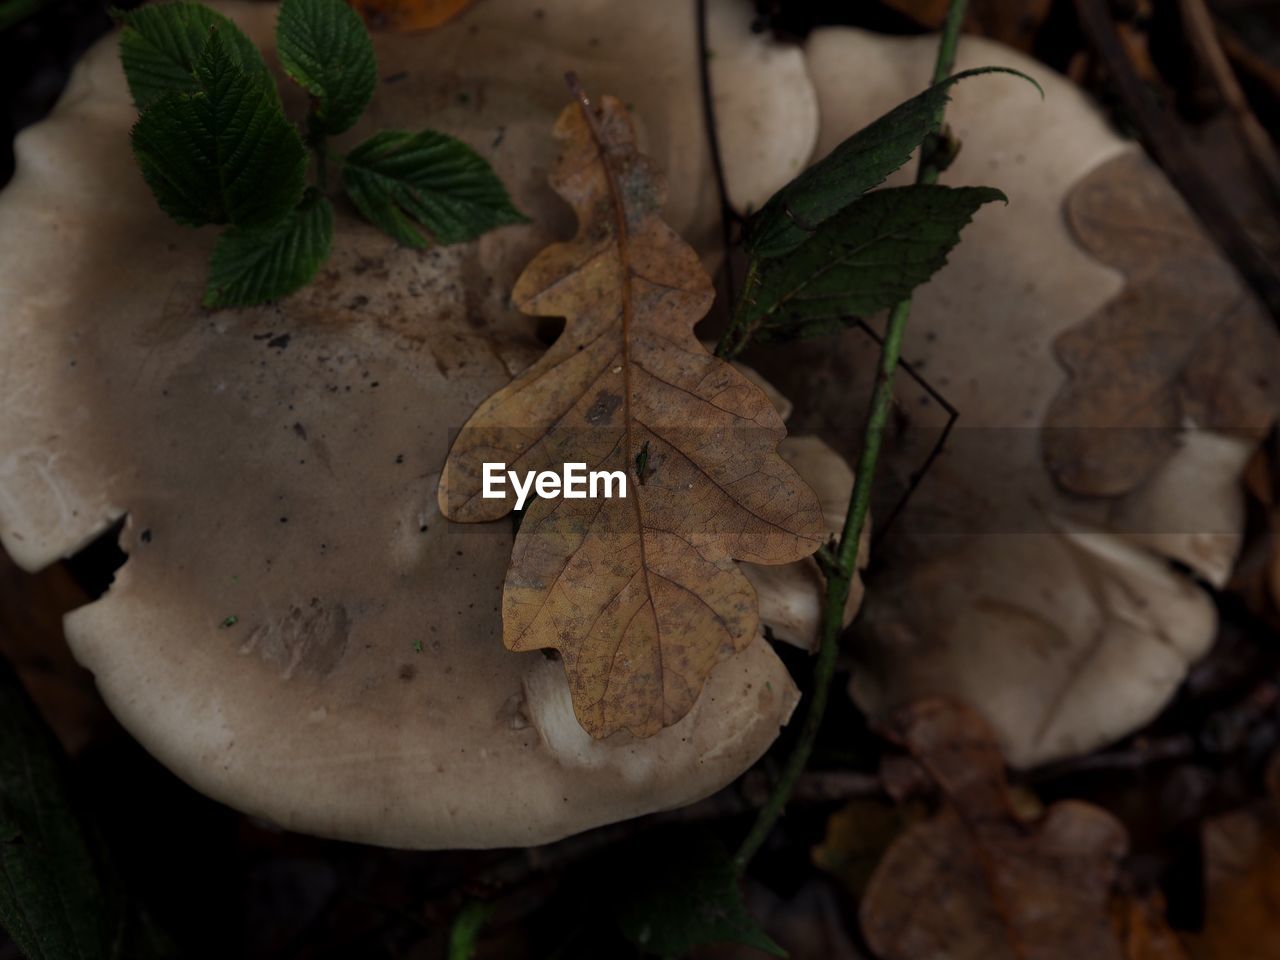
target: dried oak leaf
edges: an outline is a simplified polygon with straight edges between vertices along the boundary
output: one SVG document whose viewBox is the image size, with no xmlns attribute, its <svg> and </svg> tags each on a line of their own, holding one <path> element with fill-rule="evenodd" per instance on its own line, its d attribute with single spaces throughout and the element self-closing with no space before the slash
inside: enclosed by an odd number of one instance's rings
<svg viewBox="0 0 1280 960">
<path fill-rule="evenodd" d="M 1020 817 L 1006 781 L 1003 760 L 990 729 L 974 711 L 943 700 L 919 701 L 895 715 L 891 730 L 937 784 L 944 800 L 938 813 L 927 821 L 910 825 L 890 847 L 871 878 L 859 913 L 866 940 L 881 960 L 1064 960 L 1083 956 L 1093 960 L 1125 960 L 1134 955 L 1115 919 L 1115 885 L 1128 844 L 1125 828 L 1111 814 L 1081 801 L 1057 801 L 1036 821 Z"/>
<path fill-rule="evenodd" d="M 471 4 L 475 0 L 347 0 L 371 28 L 405 32 L 423 31 L 437 27 L 451 19 Z"/>
<path fill-rule="evenodd" d="M 1177 447 L 1176 432 L 1187 418 L 1200 428 L 1259 436 L 1280 410 L 1280 341 L 1264 310 L 1206 236 L 1171 186 L 1145 159 L 1135 154 L 1113 159 L 1081 181 L 1066 201 L 1065 214 L 1079 242 L 1099 259 L 1124 271 L 1128 282 L 1124 291 L 1095 314 L 1057 338 L 1056 353 L 1070 376 L 1045 415 L 1043 441 L 1046 463 L 1058 484 L 1072 493 L 1106 496 L 1125 494 L 1153 472 Z"/>
<path fill-rule="evenodd" d="M 538 362 L 479 406 L 453 445 L 438 487 L 442 511 L 465 523 L 498 519 L 514 507 L 514 498 L 483 499 L 483 463 L 502 462 L 515 472 L 559 469 L 562 463 L 585 463 L 587 470 L 623 471 L 628 478 L 626 498 L 539 499 L 526 509 L 514 547 L 503 595 L 504 642 L 510 650 L 559 649 L 568 676 L 577 719 L 592 736 L 602 738 L 622 729 L 644 737 L 678 721 L 693 705 L 715 663 L 750 644 L 759 626 L 755 592 L 734 559 L 767 564 L 792 562 L 815 552 L 826 530 L 817 498 L 776 451 L 786 429 L 766 395 L 733 367 L 709 354 L 693 335 L 693 325 L 710 309 L 714 288 L 692 249 L 659 219 L 666 183 L 636 149 L 630 117 L 620 101 L 606 96 L 597 106 L 571 105 L 561 114 L 554 131 L 564 146 L 550 183 L 572 206 L 580 223 L 574 239 L 545 248 L 517 280 L 511 299 L 526 314 L 567 317 L 565 331 Z"/>
</svg>

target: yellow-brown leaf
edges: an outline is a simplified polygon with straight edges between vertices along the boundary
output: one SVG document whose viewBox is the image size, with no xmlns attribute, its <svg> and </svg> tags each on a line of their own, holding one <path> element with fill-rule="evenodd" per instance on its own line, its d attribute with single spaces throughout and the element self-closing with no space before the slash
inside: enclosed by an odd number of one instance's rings
<svg viewBox="0 0 1280 960">
<path fill-rule="evenodd" d="M 1021 817 L 1007 782 L 999 749 L 987 724 L 973 710 L 939 699 L 912 703 L 896 716 L 893 732 L 939 788 L 944 803 L 932 819 L 910 825 L 892 842 L 869 882 L 859 910 L 864 937 L 880 960 L 1183 960 L 1178 943 L 1161 916 L 1158 903 L 1134 900 L 1125 890 L 1120 866 L 1129 844 L 1124 826 L 1106 810 L 1080 801 L 1059 800 L 1034 820 Z"/>
<path fill-rule="evenodd" d="M 540 499 L 526 509 L 504 589 L 504 642 L 514 651 L 553 647 L 561 652 L 579 721 L 595 738 L 623 729 L 644 737 L 678 721 L 693 705 L 713 665 L 749 644 L 758 628 L 756 596 L 734 560 L 768 564 L 791 562 L 815 552 L 825 530 L 817 498 L 775 450 L 786 429 L 765 394 L 728 364 L 708 354 L 692 332 L 713 301 L 713 287 L 692 249 L 659 219 L 666 184 L 635 146 L 630 118 L 621 102 L 606 96 L 596 108 L 575 104 L 563 111 L 554 131 L 564 146 L 551 185 L 574 207 L 580 226 L 573 240 L 547 247 L 532 261 L 514 287 L 513 302 L 528 314 L 567 317 L 564 333 L 539 361 L 479 407 L 454 444 L 440 481 L 439 498 L 445 515 L 465 523 L 497 519 L 513 508 L 514 501 L 481 498 L 483 463 L 502 462 L 523 474 L 581 461 L 590 470 L 623 471 L 628 479 L 626 499 Z"/>
</svg>

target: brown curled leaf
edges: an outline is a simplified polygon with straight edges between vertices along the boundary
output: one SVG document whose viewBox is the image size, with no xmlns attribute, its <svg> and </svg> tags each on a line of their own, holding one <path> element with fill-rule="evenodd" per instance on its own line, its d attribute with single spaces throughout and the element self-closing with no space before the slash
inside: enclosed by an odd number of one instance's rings
<svg viewBox="0 0 1280 960">
<path fill-rule="evenodd" d="M 1132 490 L 1170 457 L 1178 445 L 1177 432 L 1189 421 L 1202 428 L 1260 438 L 1280 411 L 1280 340 L 1264 309 L 1191 215 L 1184 202 L 1150 162 L 1138 154 L 1124 154 L 1101 165 L 1078 184 L 1065 202 L 1065 217 L 1082 246 L 1101 261 L 1122 270 L 1128 282 L 1124 290 L 1094 314 L 1063 333 L 1053 347 L 1069 378 L 1046 411 L 1043 436 L 1045 462 L 1056 482 L 1069 493 L 1112 497 Z"/>
<path fill-rule="evenodd" d="M 1006 780 L 1003 761 L 991 730 L 973 710 L 943 700 L 924 700 L 899 711 L 891 731 L 936 784 L 942 797 L 941 808 L 930 820 L 911 824 L 895 839 L 874 872 L 861 903 L 860 918 L 865 938 L 879 960 L 1062 960 L 1079 957 L 1094 960 L 1176 960 L 1172 955 L 1137 949 L 1147 942 L 1172 940 L 1158 916 L 1145 917 L 1141 936 L 1116 924 L 1116 908 L 1130 909 L 1120 866 L 1129 844 L 1125 829 L 1116 818 L 1096 805 L 1061 799 L 1035 818 L 1023 812 Z"/>
<path fill-rule="evenodd" d="M 554 132 L 564 147 L 550 183 L 574 207 L 580 226 L 573 240 L 544 248 L 518 279 L 512 299 L 526 314 L 567 317 L 564 333 L 539 361 L 479 407 L 453 445 L 439 485 L 440 508 L 451 519 L 467 522 L 495 520 L 513 508 L 515 497 L 483 498 L 483 463 L 496 461 L 521 474 L 585 462 L 587 471 L 622 471 L 627 477 L 626 498 L 539 499 L 525 510 L 504 588 L 504 643 L 514 651 L 551 648 L 561 651 L 579 723 L 598 739 L 623 729 L 644 737 L 680 720 L 694 704 L 713 665 L 747 646 L 757 633 L 756 594 L 734 560 L 771 564 L 792 562 L 815 552 L 824 534 L 818 499 L 776 451 L 786 429 L 764 392 L 701 346 L 692 329 L 713 302 L 713 288 L 694 251 L 659 218 L 666 182 L 636 150 L 630 117 L 620 101 L 606 96 L 596 106 L 572 105 L 561 114 Z M 636 463 L 644 455 L 644 484 L 637 482 Z"/>
</svg>

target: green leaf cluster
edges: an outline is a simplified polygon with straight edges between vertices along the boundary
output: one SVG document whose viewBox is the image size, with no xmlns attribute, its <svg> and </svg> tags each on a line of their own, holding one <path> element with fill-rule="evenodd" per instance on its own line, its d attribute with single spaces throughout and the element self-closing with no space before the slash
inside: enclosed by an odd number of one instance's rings
<svg viewBox="0 0 1280 960">
<path fill-rule="evenodd" d="M 372 42 L 358 15 L 341 0 L 283 0 L 276 28 L 277 52 L 287 75 L 311 95 L 304 136 L 286 116 L 277 87 L 258 49 L 228 18 L 198 3 L 181 0 L 150 5 L 118 15 L 123 24 L 119 50 L 129 88 L 140 114 L 131 134 L 134 156 L 160 207 L 180 224 L 227 226 L 212 255 L 204 302 L 209 307 L 247 306 L 291 294 L 311 280 L 329 255 L 335 214 L 327 193 L 330 162 L 340 167 L 342 187 L 361 214 L 400 243 L 421 249 L 429 242 L 419 226 L 439 244 L 467 241 L 497 226 L 526 222 L 486 160 L 461 141 L 435 131 L 377 133 L 343 157 L 331 150 L 326 138 L 352 128 L 373 98 L 378 74 Z M 313 183 L 308 184 L 308 149 L 315 158 Z"/>
<path fill-rule="evenodd" d="M 736 356 L 751 342 L 773 342 L 818 335 L 842 328 L 852 319 L 893 306 L 942 267 L 961 230 L 984 203 L 1006 199 L 998 190 L 982 187 L 951 188 L 928 183 L 874 191 L 923 144 L 926 148 L 948 101 L 951 87 L 963 79 L 992 72 L 1019 73 L 993 67 L 961 72 L 906 101 L 838 145 L 827 156 L 779 190 L 747 224 L 743 239 L 748 259 L 748 278 L 730 328 L 716 351 L 723 356 Z"/>
</svg>

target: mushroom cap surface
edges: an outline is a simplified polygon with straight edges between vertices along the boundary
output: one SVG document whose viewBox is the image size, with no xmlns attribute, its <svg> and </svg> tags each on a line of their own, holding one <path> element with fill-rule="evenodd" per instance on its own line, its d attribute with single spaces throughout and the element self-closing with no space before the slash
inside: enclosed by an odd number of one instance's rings
<svg viewBox="0 0 1280 960">
<path fill-rule="evenodd" d="M 1125 203 L 1099 204 L 1093 231 L 1119 247 L 1146 222 L 1132 210 L 1162 210 L 1191 245 L 1198 230 L 1174 191 L 1134 144 L 1114 133 L 1097 107 L 1072 83 L 1009 47 L 967 36 L 960 45 L 956 70 L 999 64 L 1025 71 L 1044 85 L 1044 99 L 1022 78 L 1000 74 L 975 77 L 955 85 L 946 121 L 964 146 L 941 179 L 948 185 L 994 185 L 1010 199 L 979 210 L 943 269 L 915 293 L 902 355 L 960 414 L 949 440 L 883 541 L 861 620 L 850 689 L 859 705 L 877 716 L 922 696 L 955 696 L 984 713 L 1014 765 L 1028 766 L 1096 748 L 1141 726 L 1160 710 L 1216 635 L 1216 614 L 1206 592 L 1168 561 L 1188 562 L 1201 577 L 1220 582 L 1235 560 L 1243 514 L 1235 481 L 1248 445 L 1203 433 L 1181 437 L 1160 411 L 1131 432 L 1159 431 L 1171 457 L 1121 496 L 1079 496 L 1062 489 L 1046 464 L 1044 423 L 1070 378 L 1061 355 L 1061 338 L 1104 310 L 1137 322 L 1183 278 L 1120 271 L 1083 244 L 1066 213 L 1076 187 L 1116 176 L 1109 189 Z M 890 38 L 842 28 L 816 30 L 805 47 L 823 121 L 816 157 L 927 84 L 936 50 L 935 38 Z M 877 346 L 862 330 L 849 330 L 832 339 L 800 344 L 775 363 L 749 355 L 758 369 L 796 402 L 793 428 L 821 436 L 848 457 L 859 449 L 861 420 L 849 414 L 851 398 L 870 395 Z M 877 509 L 885 517 L 925 462 L 949 417 L 946 410 L 910 376 L 899 375 L 895 416 L 877 484 Z M 1221 277 L 1222 265 L 1209 243 L 1188 259 L 1203 276 Z M 1103 431 L 1136 425 L 1096 403 L 1102 414 L 1081 429 Z M 1159 347 L 1135 336 L 1129 345 L 1134 377 Z M 1145 301 L 1128 293 L 1140 281 L 1160 295 Z M 1118 339 L 1098 342 L 1098 354 L 1127 349 Z M 916 168 L 909 163 L 889 183 L 909 182 Z"/>
<path fill-rule="evenodd" d="M 696 242 L 718 236 L 697 92 L 690 3 L 632 4 L 487 0 L 432 34 L 375 36 L 381 81 L 367 116 L 335 145 L 341 150 L 378 129 L 434 127 L 464 139 L 489 159 L 532 225 L 502 229 L 469 244 L 420 252 L 399 248 L 339 203 L 333 253 L 313 284 L 272 306 L 208 313 L 198 307 L 214 231 L 178 228 L 157 209 L 129 153 L 128 131 L 135 118 L 110 36 L 87 53 L 50 118 L 17 138 L 17 174 L 0 199 L 0 541 L 27 570 L 73 553 L 126 516 L 120 540 L 128 558 L 107 595 L 67 616 L 67 638 L 118 718 L 161 762 L 206 794 L 287 828 L 351 840 L 412 848 L 489 847 L 543 843 L 600 824 L 694 801 L 725 785 L 759 757 L 788 718 L 798 695 L 786 671 L 763 638 L 715 669 L 699 702 L 682 722 L 643 742 L 620 735 L 599 743 L 562 724 L 569 696 L 559 663 L 502 649 L 499 604 L 512 538 L 511 524 L 451 525 L 436 510 L 435 482 L 453 434 L 476 405 L 537 355 L 536 322 L 508 305 L 510 284 L 535 251 L 570 229 L 569 212 L 544 183 L 555 149 L 549 126 L 565 101 L 564 70 L 633 104 L 647 124 L 648 148 L 672 178 L 670 222 Z M 220 3 L 269 55 L 275 5 Z M 766 57 L 782 83 L 807 85 L 799 52 Z M 767 41 L 739 29 L 725 60 L 755 62 Z M 790 171 L 755 172 L 742 202 L 785 181 Z M 304 98 L 284 84 L 287 109 L 300 116 Z M 757 122 L 786 121 L 777 102 Z"/>
</svg>

